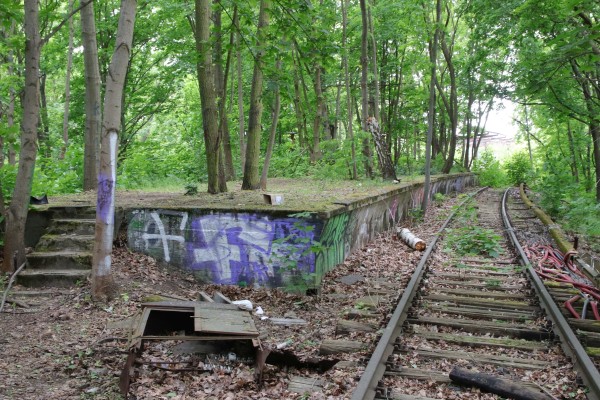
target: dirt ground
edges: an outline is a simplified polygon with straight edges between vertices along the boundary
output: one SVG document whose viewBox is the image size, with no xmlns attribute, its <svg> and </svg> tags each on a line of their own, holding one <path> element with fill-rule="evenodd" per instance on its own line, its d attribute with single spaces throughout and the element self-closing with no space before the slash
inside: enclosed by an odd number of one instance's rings
<svg viewBox="0 0 600 400">
<path fill-rule="evenodd" d="M 267 316 L 304 319 L 307 324 L 291 326 L 276 325 L 253 315 L 264 348 L 284 348 L 303 360 L 319 360 L 328 358 L 319 355 L 319 347 L 323 340 L 330 338 L 360 340 L 365 343 L 364 351 L 355 354 L 339 356 L 335 359 L 349 361 L 344 368 L 332 369 L 322 375 L 327 384 L 322 390 L 308 397 L 288 391 L 289 378 L 293 376 L 320 376 L 321 371 L 304 368 L 266 365 L 262 386 L 256 385 L 251 368 L 241 364 L 207 373 L 180 373 L 138 366 L 132 380 L 129 399 L 295 399 L 318 398 L 341 399 L 348 398 L 360 375 L 356 361 L 368 356 L 370 346 L 374 345 L 378 332 L 354 333 L 344 336 L 336 335 L 336 322 L 362 298 L 377 291 L 393 293 L 384 295 L 372 311 L 372 325 L 383 327 L 397 295 L 393 289 L 403 287 L 421 256 L 386 232 L 366 247 L 355 252 L 348 260 L 326 276 L 320 293 L 313 296 L 301 296 L 274 290 L 198 284 L 190 273 L 159 264 L 152 258 L 131 252 L 126 248 L 122 236 L 116 241 L 113 256 L 113 272 L 119 285 L 119 296 L 109 304 L 96 304 L 91 301 L 89 281 L 71 289 L 29 290 L 15 285 L 7 297 L 17 302 L 8 304 L 7 312 L 0 314 L 0 399 L 120 399 L 118 380 L 125 361 L 132 327 L 144 301 L 154 300 L 158 297 L 197 300 L 200 290 L 211 294 L 217 289 L 233 300 L 249 299 L 256 306 L 261 306 Z M 434 233 L 448 213 L 454 199 L 449 198 L 444 205 L 433 205 L 422 223 L 413 227 L 415 233 L 426 240 Z M 172 348 L 149 348 L 147 358 L 165 360 L 172 356 Z M 340 282 L 340 278 L 348 275 L 358 276 L 358 281 L 348 284 Z M 143 201 L 159 198 L 158 194 L 144 197 Z M 348 193 L 357 192 L 359 188 L 348 188 Z"/>
<path fill-rule="evenodd" d="M 325 276 L 320 293 L 312 296 L 301 296 L 274 290 L 199 284 L 188 272 L 161 265 L 149 257 L 131 252 L 125 247 L 122 235 L 116 240 L 113 255 L 113 273 L 119 285 L 119 296 L 108 304 L 96 304 L 91 301 L 89 281 L 70 289 L 28 290 L 18 286 L 13 287 L 8 295 L 9 300 L 15 300 L 0 317 L 0 399 L 122 399 L 119 389 L 119 377 L 126 358 L 132 328 L 144 302 L 159 298 L 197 300 L 201 290 L 211 294 L 218 289 L 232 300 L 251 300 L 254 306 L 262 306 L 266 316 L 303 319 L 307 324 L 286 326 L 276 325 L 253 314 L 263 347 L 271 349 L 285 349 L 303 361 L 339 360 L 337 366 L 326 371 L 308 367 L 266 365 L 261 386 L 255 382 L 252 368 L 242 363 L 234 363 L 205 372 L 173 372 L 160 363 L 155 367 L 135 365 L 129 394 L 129 399 L 209 399 L 213 400 L 254 399 L 348 399 L 359 380 L 363 368 L 360 363 L 368 358 L 392 310 L 400 290 L 404 287 L 422 254 L 409 248 L 388 232 L 380 235 L 370 244 L 354 252 L 347 260 Z M 443 204 L 432 203 L 423 221 L 405 223 L 416 235 L 427 241 L 435 234 L 457 200 L 449 197 Z M 356 308 L 363 309 L 368 316 L 365 321 L 376 327 L 374 331 L 342 334 L 336 330 L 337 321 Z M 320 346 L 326 339 L 344 339 L 362 341 L 365 345 L 360 352 L 331 356 L 320 356 Z M 173 351 L 177 343 L 165 343 L 149 347 L 142 357 L 144 361 L 189 360 Z M 298 377 L 320 381 L 313 393 L 295 393 L 290 390 L 290 381 Z M 143 201 L 157 200 L 166 194 L 146 195 L 130 193 L 129 203 L 137 196 Z M 359 187 L 348 187 L 349 195 L 363 189 Z M 377 297 L 378 301 L 371 306 L 365 299 Z M 181 194 L 181 201 L 188 201 L 188 196 Z"/>
</svg>

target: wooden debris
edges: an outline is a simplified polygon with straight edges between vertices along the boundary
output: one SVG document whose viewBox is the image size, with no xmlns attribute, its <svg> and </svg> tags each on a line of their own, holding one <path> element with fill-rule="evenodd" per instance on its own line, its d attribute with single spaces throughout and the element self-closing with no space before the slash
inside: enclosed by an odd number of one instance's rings
<svg viewBox="0 0 600 400">
<path fill-rule="evenodd" d="M 284 318 L 269 318 L 270 322 L 277 325 L 302 325 L 307 324 L 307 321 L 302 319 Z"/>
<path fill-rule="evenodd" d="M 219 291 L 215 291 L 213 294 L 213 298 L 214 302 L 219 303 L 227 304 L 231 304 L 233 302 L 232 301 Z"/>
<path fill-rule="evenodd" d="M 238 335 L 251 336 L 255 337 L 260 334 L 256 329 L 252 316 L 248 313 L 243 311 L 205 308 L 203 305 L 197 305 L 194 311 L 194 331 L 210 334 L 217 334 Z"/>
<path fill-rule="evenodd" d="M 198 300 L 204 302 L 214 302 L 214 301 L 206 292 L 202 291 L 200 291 L 198 296 Z"/>
<path fill-rule="evenodd" d="M 343 353 L 352 353 L 360 351 L 364 348 L 364 344 L 362 342 L 347 340 L 335 340 L 327 339 L 322 342 L 319 350 L 319 354 L 324 355 L 336 354 Z"/>
<path fill-rule="evenodd" d="M 377 325 L 364 323 L 348 320 L 343 319 L 339 319 L 336 326 L 336 333 L 341 334 L 353 332 L 373 332 L 377 329 Z"/>
<path fill-rule="evenodd" d="M 419 238 L 414 235 L 409 229 L 405 228 L 397 228 L 396 231 L 397 237 L 400 239 L 410 247 L 418 251 L 423 251 L 427 248 L 426 242 Z"/>
<path fill-rule="evenodd" d="M 538 390 L 533 389 L 520 382 L 498 377 L 493 375 L 473 371 L 459 367 L 454 367 L 449 375 L 452 381 L 465 385 L 477 387 L 485 391 L 500 395 L 507 398 L 521 400 L 550 400 L 551 398 L 546 394 Z"/>
<path fill-rule="evenodd" d="M 322 392 L 323 388 L 323 381 L 319 379 L 313 378 L 308 378 L 300 376 L 292 376 L 288 385 L 288 390 L 295 393 L 301 394 L 318 392 Z"/>
</svg>

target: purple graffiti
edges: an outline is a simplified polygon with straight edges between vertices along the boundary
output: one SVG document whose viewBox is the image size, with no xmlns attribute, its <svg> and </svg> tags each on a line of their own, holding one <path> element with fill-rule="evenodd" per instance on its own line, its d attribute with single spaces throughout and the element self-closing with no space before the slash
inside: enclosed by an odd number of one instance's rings
<svg viewBox="0 0 600 400">
<path fill-rule="evenodd" d="M 238 284 L 242 282 L 257 285 L 272 285 L 276 279 L 280 279 L 286 268 L 296 267 L 305 272 L 314 272 L 314 253 L 308 251 L 315 237 L 312 230 L 307 229 L 300 220 L 293 218 L 284 218 L 270 219 L 269 217 L 252 214 L 215 214 L 194 218 L 191 223 L 191 236 L 186 243 L 188 252 L 189 264 L 194 271 L 203 271 L 209 275 L 212 282 L 224 284 Z"/>
<path fill-rule="evenodd" d="M 111 206 L 113 204 L 114 194 L 114 181 L 109 177 L 103 174 L 99 174 L 98 179 L 97 206 L 97 214 L 103 222 L 107 224 L 112 223 L 111 219 L 113 214 Z"/>
</svg>

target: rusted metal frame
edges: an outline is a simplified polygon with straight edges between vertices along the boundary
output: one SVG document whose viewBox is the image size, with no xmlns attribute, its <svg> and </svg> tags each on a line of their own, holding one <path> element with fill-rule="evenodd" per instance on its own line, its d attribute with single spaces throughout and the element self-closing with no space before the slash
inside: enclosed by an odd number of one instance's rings
<svg viewBox="0 0 600 400">
<path fill-rule="evenodd" d="M 483 191 L 488 187 L 479 190 L 464 200 L 446 220 L 440 229 L 434 236 L 427 248 L 413 274 L 398 304 L 363 373 L 357 387 L 353 393 L 352 400 L 370 400 L 374 399 L 378 382 L 382 379 L 386 368 L 386 363 L 389 356 L 393 353 L 394 347 L 394 343 L 402 330 L 402 326 L 406 318 L 412 302 L 420 286 L 427 262 L 440 236 L 462 206 L 468 201 Z"/>
<path fill-rule="evenodd" d="M 553 323 L 553 329 L 561 340 L 561 346 L 567 355 L 571 357 L 576 370 L 580 373 L 583 381 L 587 386 L 590 391 L 587 395 L 588 399 L 593 400 L 600 400 L 600 374 L 561 312 L 543 283 L 533 268 L 518 240 L 509 219 L 506 209 L 506 200 L 509 189 L 507 189 L 504 194 L 502 200 L 502 215 L 506 229 L 513 244 L 520 256 L 522 265 L 526 266 L 527 277 L 534 288 L 541 302 L 542 306 Z"/>
</svg>

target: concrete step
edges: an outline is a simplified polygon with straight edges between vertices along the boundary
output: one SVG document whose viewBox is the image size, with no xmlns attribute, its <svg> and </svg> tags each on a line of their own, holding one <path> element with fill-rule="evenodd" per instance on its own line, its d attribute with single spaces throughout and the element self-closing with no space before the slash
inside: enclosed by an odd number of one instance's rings
<svg viewBox="0 0 600 400">
<path fill-rule="evenodd" d="M 92 204 L 85 201 L 85 204 L 77 205 L 73 205 L 66 207 L 61 207 L 51 206 L 47 209 L 52 212 L 53 218 L 84 219 L 95 219 L 96 215 L 96 208 L 90 205 Z"/>
<path fill-rule="evenodd" d="M 35 251 L 27 255 L 28 269 L 31 270 L 82 270 L 91 269 L 92 259 L 92 253 L 85 251 L 74 251 L 64 250 L 66 251 L 42 252 Z"/>
<path fill-rule="evenodd" d="M 61 234 L 59 235 L 51 234 L 47 234 L 42 236 L 36 247 L 36 252 L 55 251 L 68 251 L 66 250 L 91 252 L 93 250 L 94 242 L 94 235 Z"/>
<path fill-rule="evenodd" d="M 59 287 L 70 287 L 82 282 L 86 282 L 91 273 L 91 270 L 77 270 L 73 269 L 65 270 L 61 270 L 57 269 L 53 270 L 31 270 L 25 269 L 17 276 L 17 282 L 22 285 L 28 287 L 42 287 L 46 286 Z"/>
<path fill-rule="evenodd" d="M 53 219 L 47 233 L 56 235 L 65 234 L 88 235 L 94 235 L 95 231 L 95 219 L 83 219 L 63 218 Z"/>
</svg>

